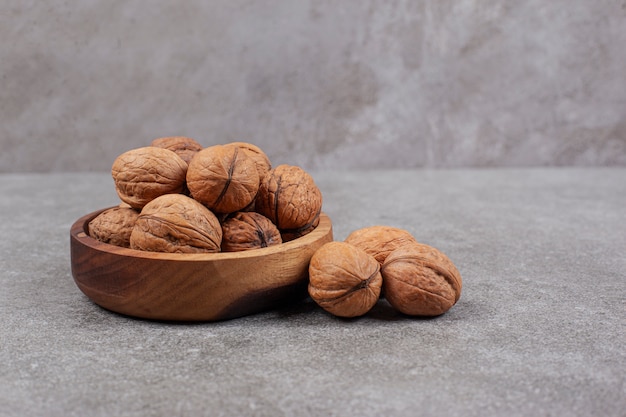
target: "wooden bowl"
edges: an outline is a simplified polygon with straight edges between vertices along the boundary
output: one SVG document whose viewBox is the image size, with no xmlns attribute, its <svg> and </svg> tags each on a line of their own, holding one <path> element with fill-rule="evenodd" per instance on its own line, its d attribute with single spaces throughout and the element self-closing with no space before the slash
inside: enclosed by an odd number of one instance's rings
<svg viewBox="0 0 626 417">
<path fill-rule="evenodd" d="M 333 240 L 331 220 L 322 212 L 318 227 L 309 234 L 289 242 L 274 246 L 241 252 L 202 254 L 186 254 L 149 252 L 124 248 L 104 243 L 88 236 L 88 223 L 106 208 L 81 217 L 73 225 L 70 232 L 71 262 L 72 275 L 79 289 L 95 303 L 106 309 L 123 314 L 141 318 L 172 321 L 213 321 L 234 318 L 266 310 L 292 300 L 302 300 L 307 294 L 309 260 L 314 252 L 324 244 Z"/>
</svg>

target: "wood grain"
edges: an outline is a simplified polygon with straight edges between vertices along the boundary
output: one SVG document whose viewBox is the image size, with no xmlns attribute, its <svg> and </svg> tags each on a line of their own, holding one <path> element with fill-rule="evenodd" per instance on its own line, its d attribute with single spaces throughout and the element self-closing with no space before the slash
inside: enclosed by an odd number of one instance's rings
<svg viewBox="0 0 626 417">
<path fill-rule="evenodd" d="M 147 252 L 124 248 L 100 242 L 87 235 L 87 223 L 104 210 L 100 210 L 77 219 L 70 231 L 71 267 L 75 283 L 84 294 L 101 307 L 123 314 L 141 318 L 174 321 L 213 321 L 234 318 L 262 311 L 292 300 L 297 300 L 305 297 L 308 280 L 308 264 L 313 253 L 324 244 L 333 240 L 332 225 L 329 217 L 322 213 L 319 225 L 313 232 L 293 241 L 270 247 L 241 252 L 206 254 L 182 254 Z"/>
</svg>

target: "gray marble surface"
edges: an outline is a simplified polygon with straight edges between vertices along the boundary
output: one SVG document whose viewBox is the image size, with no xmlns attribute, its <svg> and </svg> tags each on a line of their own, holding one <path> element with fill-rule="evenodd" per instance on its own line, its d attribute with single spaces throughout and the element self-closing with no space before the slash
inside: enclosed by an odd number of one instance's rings
<svg viewBox="0 0 626 417">
<path fill-rule="evenodd" d="M 204 145 L 244 140 L 260 145 L 274 162 L 294 163 L 309 169 L 345 169 L 502 166 L 626 166 L 626 4 L 616 0 L 531 0 L 525 1 L 477 0 L 289 0 L 219 0 L 43 1 L 5 0 L 0 3 L 0 39 L 6 39 L 0 51 L 0 172 L 106 171 L 115 157 L 128 149 L 143 146 L 159 136 L 189 135 Z"/>
<path fill-rule="evenodd" d="M 626 313 L 626 169 L 565 169 L 312 172 L 324 195 L 324 209 L 333 220 L 336 240 L 344 239 L 352 229 L 381 223 L 407 229 L 423 242 L 440 248 L 455 262 L 465 281 L 461 301 L 446 314 L 432 320 L 397 315 L 384 300 L 363 318 L 348 320 L 332 317 L 309 301 L 247 317 L 217 323 L 177 324 L 146 321 L 117 315 L 97 307 L 76 288 L 70 272 L 69 227 L 85 213 L 118 203 L 108 174 L 0 174 L 0 317 L 0 416 L 389 416 L 623 416 L 626 408 Z"/>
</svg>

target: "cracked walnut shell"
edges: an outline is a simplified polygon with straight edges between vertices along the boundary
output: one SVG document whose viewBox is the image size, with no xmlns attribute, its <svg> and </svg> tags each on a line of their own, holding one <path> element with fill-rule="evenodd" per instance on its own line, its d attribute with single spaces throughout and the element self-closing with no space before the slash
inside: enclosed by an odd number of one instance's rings
<svg viewBox="0 0 626 417">
<path fill-rule="evenodd" d="M 383 285 L 386 298 L 393 307 L 404 314 L 419 316 L 435 316 L 445 313 L 459 300 L 462 287 L 462 278 L 456 267 L 444 253 L 433 247 L 415 242 L 401 247 L 390 253 L 382 267 Z"/>
<path fill-rule="evenodd" d="M 220 252 L 222 233 L 221 226 L 216 216 L 204 206 L 191 198 L 181 194 L 168 194 L 154 199 L 143 208 L 135 223 L 130 239 L 131 248 L 141 250 L 160 252 L 191 253 L 214 252 Z"/>
<path fill-rule="evenodd" d="M 322 194 L 311 176 L 300 167 L 283 164 L 269 171 L 261 182 L 255 202 L 255 210 L 267 217 L 283 232 L 291 232 L 295 230 L 304 230 L 313 225 L 321 212 L 322 204 Z"/>
<path fill-rule="evenodd" d="M 232 213 L 242 210 L 253 202 L 259 187 L 259 179 L 257 169 L 253 160 L 247 156 L 242 149 L 234 145 L 216 145 L 204 149 L 198 152 L 191 161 L 187 173 L 187 186 L 193 198 L 217 213 Z"/>
<path fill-rule="evenodd" d="M 181 193 L 184 188 L 187 169 L 187 163 L 174 152 L 170 150 L 152 146 L 148 146 L 127 151 L 116 158 L 112 166 L 111 173 L 113 178 L 116 191 L 121 200 L 134 208 L 139 209 L 157 197 L 166 194 Z"/>
<path fill-rule="evenodd" d="M 88 235 L 102 242 L 126 248 L 130 247 L 130 236 L 135 223 L 139 215 L 138 211 L 129 207 L 115 207 L 105 210 L 88 223 Z"/>
<path fill-rule="evenodd" d="M 223 252 L 234 252 L 266 247 L 282 243 L 280 232 L 272 222 L 264 216 L 258 213 L 252 212 L 239 212 L 225 220 L 222 224 L 222 228 L 223 234 L 221 247 Z"/>
<path fill-rule="evenodd" d="M 382 284 L 382 278 L 380 272 L 380 264 L 371 256 L 359 248 L 343 242 L 329 242 L 317 250 L 312 256 L 309 267 L 309 281 L 308 292 L 312 299 L 322 308 L 332 314 L 342 317 L 357 317 L 365 314 L 374 306 L 379 298 Z"/>
</svg>

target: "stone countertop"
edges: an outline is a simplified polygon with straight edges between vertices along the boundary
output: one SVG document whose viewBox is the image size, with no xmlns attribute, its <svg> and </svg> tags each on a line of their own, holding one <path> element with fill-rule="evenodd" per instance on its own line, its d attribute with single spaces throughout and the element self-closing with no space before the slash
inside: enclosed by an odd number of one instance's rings
<svg viewBox="0 0 626 417">
<path fill-rule="evenodd" d="M 449 416 L 624 416 L 626 399 L 626 168 L 554 168 L 542 169 L 445 170 L 326 172 L 312 172 L 324 196 L 324 210 L 333 220 L 335 240 L 342 240 L 354 229 L 380 223 L 407 229 L 420 241 L 439 248 L 455 262 L 465 281 L 460 302 L 447 313 L 434 319 L 411 318 L 397 313 L 383 300 L 366 316 L 348 320 L 330 316 L 309 300 L 256 315 L 215 323 L 185 324 L 163 323 L 129 318 L 99 308 L 78 290 L 70 273 L 69 228 L 83 214 L 119 203 L 107 173 L 0 174 L 0 252 L 0 416 L 394 416 L 444 415 Z"/>
</svg>

